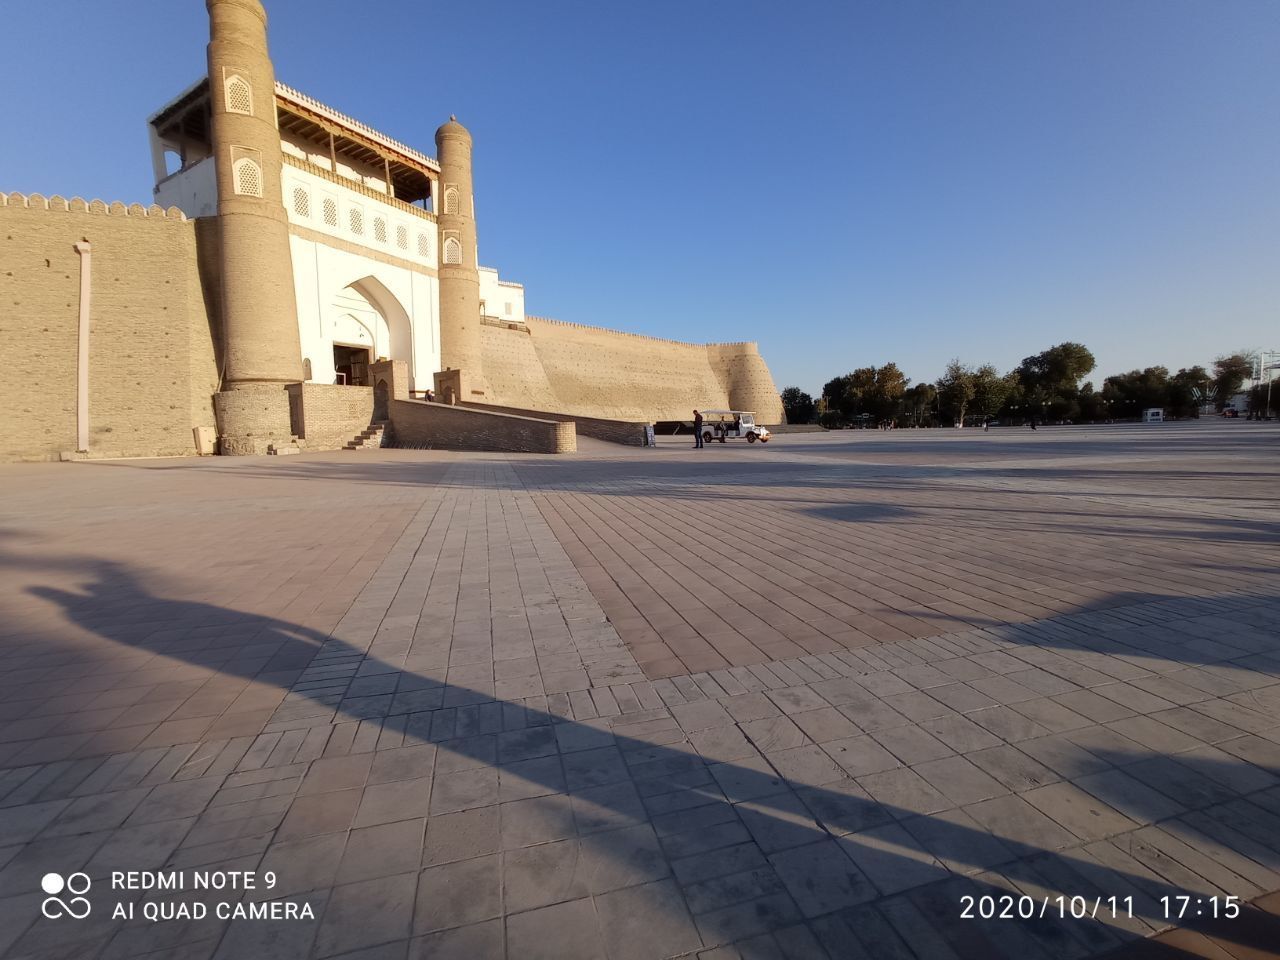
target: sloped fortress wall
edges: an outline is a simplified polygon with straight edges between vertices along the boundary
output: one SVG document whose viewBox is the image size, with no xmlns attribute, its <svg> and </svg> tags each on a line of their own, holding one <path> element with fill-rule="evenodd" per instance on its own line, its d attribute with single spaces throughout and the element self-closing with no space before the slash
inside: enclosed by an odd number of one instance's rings
<svg viewBox="0 0 1280 960">
<path fill-rule="evenodd" d="M 482 328 L 483 364 L 497 405 L 621 420 L 689 420 L 693 409 L 754 409 L 761 424 L 783 423 L 781 403 L 770 374 L 755 344 L 698 345 L 659 339 L 537 317 L 527 317 L 528 332 L 500 327 Z"/>
<path fill-rule="evenodd" d="M 215 426 L 211 395 L 218 389 L 218 370 L 198 265 L 197 224 L 176 211 L 36 195 L 0 194 L 0 338 L 7 344 L 7 368 L 0 378 L 0 459 L 52 459 L 77 448 L 77 386 L 81 258 L 74 245 L 84 240 L 90 244 L 89 453 L 96 456 L 195 454 L 192 426 Z"/>
<path fill-rule="evenodd" d="M 755 411 L 759 423 L 768 425 L 785 423 L 785 418 L 779 392 L 756 343 L 751 342 L 710 344 L 706 348 L 712 368 L 725 384 L 728 394 L 729 408 Z"/>
</svg>

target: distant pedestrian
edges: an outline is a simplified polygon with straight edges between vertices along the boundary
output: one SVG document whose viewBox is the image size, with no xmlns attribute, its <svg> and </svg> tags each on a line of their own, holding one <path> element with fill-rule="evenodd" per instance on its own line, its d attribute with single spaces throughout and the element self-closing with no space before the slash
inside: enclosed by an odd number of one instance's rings
<svg viewBox="0 0 1280 960">
<path fill-rule="evenodd" d="M 989 420 L 984 419 L 983 424 L 983 429 L 984 433 L 989 431 Z"/>
<path fill-rule="evenodd" d="M 699 449 L 704 447 L 703 429 L 703 416 L 696 408 L 693 412 L 694 416 L 694 423 L 695 441 L 694 448 Z"/>
</svg>

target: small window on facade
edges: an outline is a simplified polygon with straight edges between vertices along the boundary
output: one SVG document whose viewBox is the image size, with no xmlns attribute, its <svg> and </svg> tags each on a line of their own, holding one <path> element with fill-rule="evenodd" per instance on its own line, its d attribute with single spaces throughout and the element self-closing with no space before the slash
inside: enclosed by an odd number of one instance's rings
<svg viewBox="0 0 1280 960">
<path fill-rule="evenodd" d="M 300 217 L 310 219 L 310 206 L 309 195 L 306 189 L 299 187 L 295 187 L 293 191 L 293 205 L 295 214 Z"/>
<path fill-rule="evenodd" d="M 458 192 L 456 188 L 452 187 L 447 187 L 444 193 L 444 208 L 443 212 L 446 214 L 452 214 L 457 213 L 458 201 Z"/>
<path fill-rule="evenodd" d="M 396 238 L 397 246 L 402 250 L 408 250 L 408 228 L 402 225 L 398 225 L 396 229 Z"/>
<path fill-rule="evenodd" d="M 231 75 L 225 79 L 225 98 L 227 111 L 241 114 L 252 115 L 253 111 L 252 92 L 249 83 L 238 75 Z"/>
<path fill-rule="evenodd" d="M 349 225 L 350 231 L 354 234 L 362 236 L 364 233 L 363 209 L 357 206 L 354 206 L 349 209 Z"/>
<path fill-rule="evenodd" d="M 455 237 L 450 237 L 445 241 L 444 248 L 444 263 L 449 264 L 462 264 L 461 244 Z"/>
<path fill-rule="evenodd" d="M 304 380 L 310 381 L 312 378 L 312 364 L 310 358 L 304 358 L 303 363 Z"/>
<path fill-rule="evenodd" d="M 386 220 L 380 217 L 375 217 L 373 223 L 373 231 L 375 240 L 380 243 L 386 243 L 387 237 Z"/>
<path fill-rule="evenodd" d="M 262 179 L 260 167 L 256 162 L 250 159 L 241 159 L 235 163 L 233 168 L 234 176 L 235 192 L 240 195 L 262 197 Z"/>
<path fill-rule="evenodd" d="M 338 225 L 338 209 L 336 201 L 332 198 L 326 197 L 323 201 L 323 216 L 325 225 L 336 228 Z"/>
<path fill-rule="evenodd" d="M 509 301 L 504 304 L 505 314 L 509 316 L 512 314 L 512 305 Z"/>
<path fill-rule="evenodd" d="M 420 232 L 417 236 L 417 250 L 419 256 L 425 258 L 430 256 L 430 247 L 429 240 L 426 234 Z"/>
</svg>

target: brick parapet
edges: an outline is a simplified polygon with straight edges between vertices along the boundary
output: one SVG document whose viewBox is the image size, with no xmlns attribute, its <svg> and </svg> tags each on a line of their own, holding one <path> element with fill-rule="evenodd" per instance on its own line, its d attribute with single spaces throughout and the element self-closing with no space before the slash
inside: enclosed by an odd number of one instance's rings
<svg viewBox="0 0 1280 960">
<path fill-rule="evenodd" d="M 652 425 L 652 421 L 616 420 L 551 411 L 517 408 L 497 405 L 466 402 L 463 406 L 473 409 L 574 423 L 576 434 L 625 445 L 644 446 L 646 442 L 646 428 Z"/>
<path fill-rule="evenodd" d="M 325 384 L 307 382 L 288 385 L 286 389 L 290 400 L 291 431 L 305 442 L 306 450 L 333 450 L 342 448 L 371 425 L 374 405 L 374 387 Z"/>
<path fill-rule="evenodd" d="M 576 434 L 572 422 L 516 415 L 422 401 L 393 399 L 389 403 L 392 443 L 396 447 L 531 453 L 567 453 L 576 451 Z"/>
<path fill-rule="evenodd" d="M 0 207 L 20 207 L 28 209 L 112 216 L 128 216 L 137 218 L 170 219 L 184 221 L 188 219 L 178 207 L 163 208 L 154 204 L 147 206 L 137 203 L 126 204 L 120 201 L 107 202 L 97 199 L 87 201 L 80 197 L 64 198 L 59 195 L 46 197 L 39 193 L 24 194 L 19 192 L 0 193 Z"/>
</svg>

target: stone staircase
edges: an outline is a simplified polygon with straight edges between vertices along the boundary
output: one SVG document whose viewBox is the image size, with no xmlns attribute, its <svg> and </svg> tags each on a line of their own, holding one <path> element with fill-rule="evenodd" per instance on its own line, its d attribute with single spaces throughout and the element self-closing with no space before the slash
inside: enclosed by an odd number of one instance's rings
<svg viewBox="0 0 1280 960">
<path fill-rule="evenodd" d="M 363 451 L 375 450 L 383 446 L 385 432 L 388 425 L 388 421 L 374 421 L 361 434 L 354 438 L 345 445 L 344 450 Z"/>
</svg>

